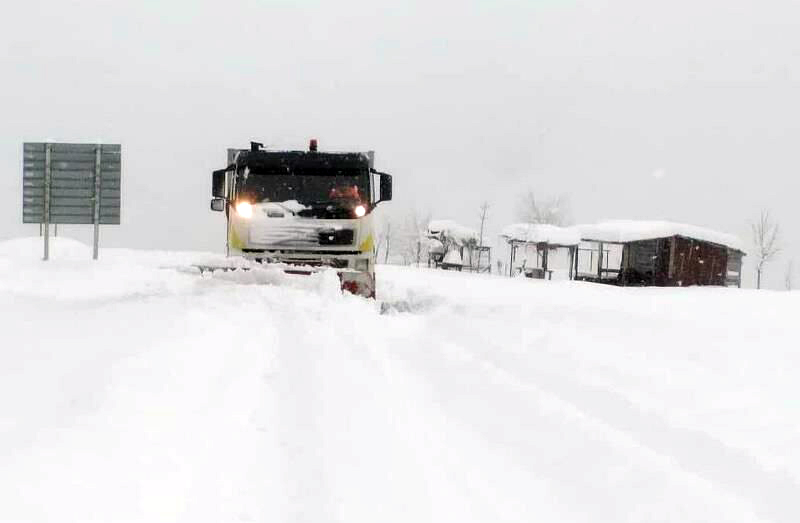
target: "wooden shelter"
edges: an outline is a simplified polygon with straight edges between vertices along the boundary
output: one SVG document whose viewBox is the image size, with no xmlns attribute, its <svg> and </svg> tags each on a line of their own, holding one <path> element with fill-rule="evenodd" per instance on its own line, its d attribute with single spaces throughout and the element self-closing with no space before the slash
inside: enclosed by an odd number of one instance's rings
<svg viewBox="0 0 800 523">
<path fill-rule="evenodd" d="M 509 261 L 508 276 L 521 273 L 530 278 L 545 279 L 552 279 L 554 269 L 551 263 L 551 255 L 560 251 L 568 253 L 569 260 L 565 268 L 567 278 L 573 279 L 573 271 L 575 255 L 580 242 L 580 236 L 576 229 L 559 227 L 547 224 L 536 224 L 521 223 L 511 225 L 505 228 L 500 236 L 509 246 Z"/>
<path fill-rule="evenodd" d="M 626 221 L 610 221 L 596 224 L 575 226 L 580 234 L 582 246 L 576 249 L 574 274 L 576 279 L 627 286 L 631 285 L 648 286 L 730 285 L 741 286 L 741 270 L 744 248 L 735 236 L 693 226 L 668 222 Z M 610 246 L 622 247 L 619 263 L 609 264 Z M 581 261 L 588 255 L 594 259 L 588 264 L 592 272 L 579 272 Z"/>
<path fill-rule="evenodd" d="M 491 247 L 480 244 L 480 233 L 450 220 L 433 220 L 429 223 L 426 236 L 428 240 L 428 266 L 450 270 L 466 270 L 476 272 L 491 272 Z"/>
</svg>

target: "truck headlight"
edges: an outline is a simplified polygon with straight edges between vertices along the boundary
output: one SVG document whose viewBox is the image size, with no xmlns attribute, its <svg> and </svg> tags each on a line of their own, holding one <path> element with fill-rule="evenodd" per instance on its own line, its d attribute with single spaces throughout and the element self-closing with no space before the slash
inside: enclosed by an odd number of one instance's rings
<svg viewBox="0 0 800 523">
<path fill-rule="evenodd" d="M 366 214 L 366 210 L 365 206 L 361 205 L 359 205 L 355 207 L 354 212 L 357 218 L 358 217 L 362 217 Z"/>
<path fill-rule="evenodd" d="M 236 210 L 239 215 L 243 218 L 250 218 L 252 215 L 252 206 L 249 202 L 241 201 L 236 204 Z"/>
</svg>

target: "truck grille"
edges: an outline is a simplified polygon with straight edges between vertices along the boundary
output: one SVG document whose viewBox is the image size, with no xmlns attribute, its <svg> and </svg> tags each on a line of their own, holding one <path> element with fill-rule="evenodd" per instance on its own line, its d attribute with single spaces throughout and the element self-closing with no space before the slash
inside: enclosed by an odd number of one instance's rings
<svg viewBox="0 0 800 523">
<path fill-rule="evenodd" d="M 272 248 L 291 248 L 314 247 L 322 245 L 352 245 L 354 240 L 354 231 L 350 229 L 340 229 L 336 230 L 323 226 L 308 224 L 270 224 L 269 226 L 257 227 L 251 226 L 249 233 L 249 243 L 255 245 L 263 245 Z"/>
</svg>

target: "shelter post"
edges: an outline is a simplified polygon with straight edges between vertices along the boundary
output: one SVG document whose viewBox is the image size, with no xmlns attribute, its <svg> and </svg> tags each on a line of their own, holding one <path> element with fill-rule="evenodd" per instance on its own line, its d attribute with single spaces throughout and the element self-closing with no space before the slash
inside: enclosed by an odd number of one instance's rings
<svg viewBox="0 0 800 523">
<path fill-rule="evenodd" d="M 546 276 L 548 273 L 548 262 L 549 246 L 546 242 L 543 246 L 542 264 L 543 272 L 543 276 Z"/>
<path fill-rule="evenodd" d="M 604 242 L 598 242 L 598 261 L 597 274 L 598 280 L 602 280 L 602 272 L 603 256 Z"/>
<path fill-rule="evenodd" d="M 574 261 L 575 251 L 575 247 L 570 247 L 569 250 L 570 259 L 569 266 L 569 270 L 568 279 L 571 280 L 573 279 L 573 271 Z"/>
</svg>

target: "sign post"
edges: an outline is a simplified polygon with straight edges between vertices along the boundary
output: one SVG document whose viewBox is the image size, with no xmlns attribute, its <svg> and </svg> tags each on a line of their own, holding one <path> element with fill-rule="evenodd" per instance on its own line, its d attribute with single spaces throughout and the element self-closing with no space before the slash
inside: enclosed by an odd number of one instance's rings
<svg viewBox="0 0 800 523">
<path fill-rule="evenodd" d="M 93 259 L 98 260 L 99 242 L 100 208 L 101 200 L 101 147 L 97 146 L 95 150 L 95 162 L 94 185 L 94 191 L 93 202 L 94 206 L 93 213 L 94 230 L 93 243 Z"/>
<path fill-rule="evenodd" d="M 43 213 L 44 231 L 44 251 L 43 258 L 45 261 L 49 259 L 49 233 L 51 189 L 51 144 L 47 143 L 45 147 L 44 186 L 44 199 L 43 203 L 44 207 Z"/>
<path fill-rule="evenodd" d="M 39 223 L 44 239 L 44 260 L 49 259 L 49 226 L 61 224 L 90 224 L 94 226 L 93 259 L 98 259 L 100 225 L 120 225 L 121 195 L 121 145 L 114 144 L 25 143 L 23 147 L 24 160 L 23 175 L 23 223 Z"/>
</svg>

